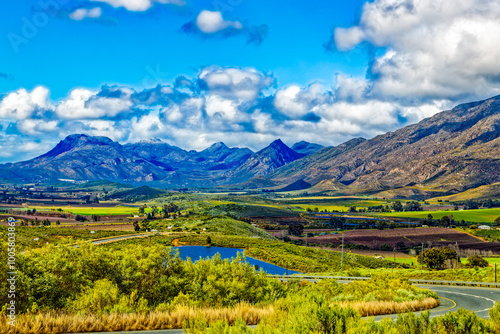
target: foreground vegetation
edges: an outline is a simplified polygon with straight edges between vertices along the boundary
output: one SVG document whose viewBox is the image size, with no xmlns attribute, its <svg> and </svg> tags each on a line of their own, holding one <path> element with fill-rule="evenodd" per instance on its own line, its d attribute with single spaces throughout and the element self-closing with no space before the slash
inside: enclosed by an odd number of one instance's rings
<svg viewBox="0 0 500 334">
<path fill-rule="evenodd" d="M 276 310 L 272 316 L 264 318 L 256 329 L 248 328 L 243 321 L 237 321 L 234 325 L 226 320 L 211 323 L 205 319 L 200 317 L 188 323 L 189 333 L 198 334 L 204 333 L 211 334 L 225 333 L 232 334 L 249 333 L 262 334 L 297 334 L 301 333 L 324 334 L 330 333 L 365 334 L 378 333 L 397 334 L 401 333 L 412 334 L 481 334 L 485 333 L 496 334 L 500 333 L 500 303 L 490 310 L 490 319 L 486 320 L 478 317 L 475 313 L 464 309 L 431 319 L 429 312 L 423 312 L 418 316 L 413 313 L 401 314 L 394 320 L 387 318 L 377 323 L 374 319 L 362 319 L 356 311 L 350 307 L 344 308 L 336 306 L 331 307 L 321 299 L 313 300 L 297 298 L 293 300 L 288 300 L 276 306 Z"/>
<path fill-rule="evenodd" d="M 282 282 L 268 276 L 262 271 L 258 272 L 240 256 L 232 260 L 216 257 L 195 262 L 182 260 L 168 247 L 159 242 L 132 246 L 130 242 L 107 247 L 84 244 L 78 248 L 46 246 L 18 256 L 16 306 L 18 314 L 18 333 L 48 333 L 113 329 L 178 328 L 180 324 L 201 314 L 206 319 L 237 319 L 243 317 L 247 323 L 256 323 L 265 317 L 272 316 L 276 306 L 301 298 L 322 299 L 330 305 L 345 306 L 349 303 L 362 314 L 366 315 L 417 310 L 435 307 L 438 303 L 435 293 L 414 287 L 404 280 L 375 278 L 366 282 L 356 282 L 345 285 L 326 280 L 316 284 L 294 280 Z M 1 290 L 6 291 L 7 269 L 3 263 L 0 269 Z M 2 314 L 6 314 L 7 294 L 1 293 Z M 8 328 L 5 323 L 6 317 L 2 315 L 0 328 Z M 0 256 L 6 256 L 6 245 L 2 244 Z"/>
</svg>

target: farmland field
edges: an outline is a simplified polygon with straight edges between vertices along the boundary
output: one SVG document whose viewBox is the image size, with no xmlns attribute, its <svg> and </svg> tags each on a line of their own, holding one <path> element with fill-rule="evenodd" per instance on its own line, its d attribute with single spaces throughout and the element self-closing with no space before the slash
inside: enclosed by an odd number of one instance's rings
<svg viewBox="0 0 500 334">
<path fill-rule="evenodd" d="M 500 257 L 495 257 L 491 258 L 484 258 L 491 264 L 495 264 L 500 265 Z"/>
<path fill-rule="evenodd" d="M 353 196 L 310 196 L 306 197 L 301 197 L 285 198 L 280 200 L 293 201 L 304 201 L 323 200 L 343 200 L 347 199 L 354 200 L 363 199 L 363 197 Z"/>
<path fill-rule="evenodd" d="M 421 219 L 426 218 L 430 213 L 434 219 L 439 219 L 444 216 L 452 215 L 455 220 L 464 220 L 470 222 L 475 222 L 479 223 L 484 222 L 493 222 L 496 218 L 500 216 L 500 208 L 494 208 L 490 209 L 465 210 L 457 211 L 430 211 L 408 212 L 396 212 L 379 214 L 388 217 L 415 218 L 419 218 Z"/>
<path fill-rule="evenodd" d="M 404 242 L 407 247 L 417 247 L 424 243 L 426 247 L 437 246 L 445 246 L 458 244 L 460 249 L 475 249 L 485 251 L 492 251 L 500 254 L 500 242 L 486 242 L 469 234 L 452 229 L 444 228 L 400 228 L 392 230 L 361 230 L 347 231 L 344 233 L 345 239 L 344 241 L 346 245 L 350 243 L 361 245 L 376 249 L 384 244 L 394 247 L 400 242 Z M 317 236 L 308 238 L 308 242 L 320 244 L 332 244 L 336 246 L 341 244 L 342 234 L 330 235 Z"/>
<path fill-rule="evenodd" d="M 76 215 L 86 215 L 86 216 L 95 214 L 96 215 L 108 216 L 123 215 L 128 215 L 138 213 L 139 209 L 139 206 L 131 207 L 133 206 L 122 206 L 119 205 L 111 207 L 90 207 L 66 206 L 56 207 L 54 206 L 50 207 L 46 206 L 34 207 L 38 210 L 47 210 L 56 211 L 60 209 L 64 212 L 70 212 Z M 145 213 L 152 211 L 150 208 L 146 208 Z"/>
</svg>

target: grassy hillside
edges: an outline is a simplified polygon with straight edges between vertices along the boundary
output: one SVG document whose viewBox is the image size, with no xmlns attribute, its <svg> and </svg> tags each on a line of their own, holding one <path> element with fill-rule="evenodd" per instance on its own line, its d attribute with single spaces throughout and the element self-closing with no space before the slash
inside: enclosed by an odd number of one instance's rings
<svg viewBox="0 0 500 334">
<path fill-rule="evenodd" d="M 141 186 L 143 187 L 138 187 L 133 189 L 117 192 L 108 197 L 111 199 L 117 199 L 126 202 L 130 202 L 145 201 L 159 197 L 160 197 L 168 193 L 162 190 L 157 189 L 146 186 Z"/>
<path fill-rule="evenodd" d="M 428 201 L 435 201 L 439 200 L 446 201 L 446 200 L 451 201 L 462 201 L 470 199 L 479 200 L 483 199 L 498 198 L 500 197 L 500 183 L 493 183 L 495 184 L 481 186 L 476 188 L 470 189 L 466 191 L 452 195 L 447 196 L 443 196 L 432 198 Z"/>
</svg>

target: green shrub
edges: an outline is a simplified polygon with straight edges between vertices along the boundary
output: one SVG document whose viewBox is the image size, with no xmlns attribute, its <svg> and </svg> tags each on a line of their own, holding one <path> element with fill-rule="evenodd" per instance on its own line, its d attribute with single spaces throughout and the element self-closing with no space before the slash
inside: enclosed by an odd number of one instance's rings
<svg viewBox="0 0 500 334">
<path fill-rule="evenodd" d="M 467 266 L 472 267 L 488 267 L 489 265 L 488 261 L 480 257 L 474 255 L 470 255 L 472 256 L 469 256 L 467 260 L 468 260 Z"/>
</svg>

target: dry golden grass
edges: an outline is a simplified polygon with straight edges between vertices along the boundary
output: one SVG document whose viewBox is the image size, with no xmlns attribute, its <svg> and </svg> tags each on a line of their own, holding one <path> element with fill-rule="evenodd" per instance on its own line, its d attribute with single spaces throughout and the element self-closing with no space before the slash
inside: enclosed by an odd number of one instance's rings
<svg viewBox="0 0 500 334">
<path fill-rule="evenodd" d="M 78 315 L 52 312 L 33 315 L 26 314 L 17 316 L 15 327 L 10 326 L 5 315 L 0 315 L 0 334 L 47 334 L 116 331 L 174 329 L 182 328 L 185 321 L 195 319 L 200 316 L 206 319 L 209 323 L 221 320 L 227 320 L 231 325 L 238 319 L 243 319 L 247 324 L 252 325 L 258 324 L 262 318 L 272 315 L 275 311 L 272 305 L 264 307 L 258 307 L 242 303 L 230 308 L 201 308 L 186 306 L 178 306 L 171 312 L 154 311 L 149 313 L 139 314 L 105 314 L 101 316 L 89 315 Z M 439 306 L 439 300 L 428 298 L 421 301 L 415 301 L 398 303 L 393 301 L 381 302 L 342 302 L 336 303 L 343 307 L 351 306 L 363 316 L 402 313 L 430 309 Z"/>
<path fill-rule="evenodd" d="M 227 320 L 232 323 L 241 318 L 248 324 L 257 324 L 265 316 L 271 315 L 274 311 L 273 307 L 269 306 L 261 308 L 242 303 L 232 308 L 198 308 L 186 306 L 177 306 L 172 312 L 160 312 L 156 311 L 145 314 L 114 314 L 98 316 L 84 315 L 59 314 L 54 312 L 31 315 L 21 315 L 17 317 L 15 328 L 9 325 L 4 315 L 0 316 L 0 334 L 45 334 L 90 332 L 113 331 L 147 330 L 182 328 L 183 323 L 188 320 L 192 320 L 201 315 L 209 322 L 214 322 L 218 320 Z"/>
<path fill-rule="evenodd" d="M 389 314 L 393 314 L 411 312 L 431 309 L 439 306 L 440 302 L 438 299 L 430 298 L 426 298 L 426 299 L 419 301 L 418 300 L 405 302 L 385 301 L 361 302 L 338 302 L 337 304 L 343 307 L 349 306 L 360 313 L 363 316 L 371 316 Z"/>
</svg>

